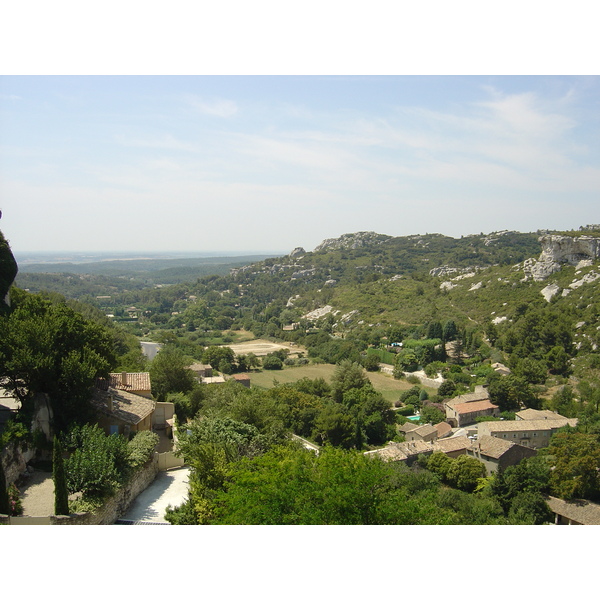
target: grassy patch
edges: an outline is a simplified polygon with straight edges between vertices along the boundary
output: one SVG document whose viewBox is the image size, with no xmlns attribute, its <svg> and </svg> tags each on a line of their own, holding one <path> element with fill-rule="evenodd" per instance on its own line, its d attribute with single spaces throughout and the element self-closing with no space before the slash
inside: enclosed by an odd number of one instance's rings
<svg viewBox="0 0 600 600">
<path fill-rule="evenodd" d="M 312 379 L 322 378 L 329 383 L 337 365 L 325 364 L 285 368 L 280 371 L 266 371 L 250 373 L 251 385 L 264 389 L 269 389 L 275 386 L 274 379 L 281 384 L 292 383 L 304 377 Z M 414 386 L 403 380 L 397 380 L 390 376 L 379 372 L 371 372 L 366 374 L 376 390 L 380 392 L 387 400 L 393 403 L 397 400 L 402 392 Z M 425 388 L 431 394 L 435 393 L 434 389 Z"/>
</svg>

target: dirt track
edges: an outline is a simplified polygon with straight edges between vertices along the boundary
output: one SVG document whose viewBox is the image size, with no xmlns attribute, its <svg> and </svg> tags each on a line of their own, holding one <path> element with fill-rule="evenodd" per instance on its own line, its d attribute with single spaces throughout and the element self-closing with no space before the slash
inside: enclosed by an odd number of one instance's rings
<svg viewBox="0 0 600 600">
<path fill-rule="evenodd" d="M 264 340 L 259 339 L 241 343 L 228 345 L 228 347 L 232 349 L 236 355 L 243 354 L 253 353 L 257 356 L 264 356 L 274 351 L 281 349 L 285 349 L 293 353 L 304 351 L 304 349 L 297 346 L 292 343 L 274 343 Z"/>
</svg>

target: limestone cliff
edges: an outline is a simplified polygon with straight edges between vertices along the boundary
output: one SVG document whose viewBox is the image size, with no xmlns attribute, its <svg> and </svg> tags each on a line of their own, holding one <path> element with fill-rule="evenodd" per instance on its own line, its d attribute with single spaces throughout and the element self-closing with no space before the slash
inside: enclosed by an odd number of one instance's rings
<svg viewBox="0 0 600 600">
<path fill-rule="evenodd" d="M 326 239 L 314 249 L 314 252 L 337 250 L 344 249 L 348 250 L 377 245 L 392 237 L 374 232 L 357 232 L 355 233 L 345 234 L 337 238 Z"/>
<path fill-rule="evenodd" d="M 559 271 L 562 264 L 566 263 L 575 266 L 590 266 L 592 262 L 600 257 L 600 238 L 586 235 L 575 237 L 553 234 L 545 234 L 538 239 L 542 245 L 542 252 L 537 260 L 532 258 L 525 261 L 519 266 L 523 269 L 526 280 L 531 278 L 537 281 L 542 281 L 555 272 Z"/>
<path fill-rule="evenodd" d="M 17 274 L 18 270 L 17 264 L 11 251 L 9 244 L 0 230 L 0 313 L 6 311 L 9 306 L 9 301 L 8 292 Z"/>
</svg>

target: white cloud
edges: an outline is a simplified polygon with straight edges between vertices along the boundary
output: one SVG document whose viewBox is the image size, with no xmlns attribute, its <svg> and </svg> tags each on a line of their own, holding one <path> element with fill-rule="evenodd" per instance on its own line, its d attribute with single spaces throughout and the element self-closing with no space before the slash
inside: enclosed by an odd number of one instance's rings
<svg viewBox="0 0 600 600">
<path fill-rule="evenodd" d="M 117 143 L 126 147 L 132 147 L 158 149 L 169 150 L 179 150 L 194 151 L 198 148 L 193 144 L 180 141 L 171 135 L 166 134 L 160 137 L 141 139 L 130 138 L 123 135 L 115 135 L 114 138 Z"/>
<path fill-rule="evenodd" d="M 233 101 L 225 99 L 216 99 L 208 101 L 198 97 L 188 95 L 186 98 L 187 102 L 196 110 L 202 114 L 226 118 L 231 117 L 238 113 L 238 105 Z"/>
</svg>

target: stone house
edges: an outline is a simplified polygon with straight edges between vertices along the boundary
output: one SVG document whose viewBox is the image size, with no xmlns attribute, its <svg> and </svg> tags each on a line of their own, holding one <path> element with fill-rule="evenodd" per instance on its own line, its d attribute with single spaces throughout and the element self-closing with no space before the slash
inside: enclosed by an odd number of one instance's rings
<svg viewBox="0 0 600 600">
<path fill-rule="evenodd" d="M 466 449 L 470 447 L 471 443 L 467 436 L 456 436 L 437 440 L 432 443 L 433 452 L 442 452 L 451 458 L 455 458 L 466 453 Z"/>
<path fill-rule="evenodd" d="M 483 399 L 481 400 L 473 401 L 461 403 L 445 404 L 446 416 L 449 423 L 455 427 L 462 427 L 469 424 L 475 423 L 478 417 L 487 416 L 498 416 L 500 413 L 498 406 L 493 404 L 489 399 Z"/>
<path fill-rule="evenodd" d="M 156 403 L 153 399 L 109 387 L 108 390 L 96 389 L 92 398 L 92 404 L 96 410 L 98 425 L 108 434 L 118 433 L 127 436 L 131 433 L 148 430 L 152 430 L 153 418 L 156 407 Z"/>
<path fill-rule="evenodd" d="M 485 466 L 488 475 L 505 469 L 506 467 L 518 464 L 521 460 L 535 455 L 538 452 L 534 449 L 499 438 L 487 435 L 480 435 L 478 439 L 472 443 L 470 447 L 466 449 L 466 454 L 475 458 L 482 462 Z"/>
<path fill-rule="evenodd" d="M 478 425 L 479 437 L 486 436 L 491 436 L 532 448 L 538 449 L 548 446 L 552 435 L 562 427 L 569 425 L 574 427 L 577 423 L 577 419 L 569 419 L 562 417 L 554 419 L 541 419 L 505 421 L 495 421 L 483 422 Z"/>
<path fill-rule="evenodd" d="M 195 363 L 190 365 L 189 369 L 193 371 L 194 375 L 197 379 L 209 377 L 213 377 L 213 367 L 209 364 Z"/>
<path fill-rule="evenodd" d="M 435 425 L 434 426 L 438 432 L 438 434 L 437 438 L 439 439 L 444 438 L 448 436 L 452 433 L 452 428 L 450 424 L 446 422 L 442 422 Z"/>
<path fill-rule="evenodd" d="M 437 439 L 438 435 L 438 431 L 435 427 L 430 424 L 426 424 L 414 428 L 406 432 L 405 433 L 405 438 L 407 442 L 414 441 L 422 441 L 429 442 Z"/>
</svg>

